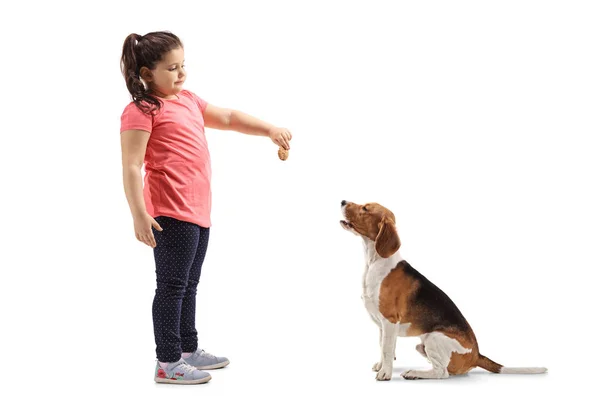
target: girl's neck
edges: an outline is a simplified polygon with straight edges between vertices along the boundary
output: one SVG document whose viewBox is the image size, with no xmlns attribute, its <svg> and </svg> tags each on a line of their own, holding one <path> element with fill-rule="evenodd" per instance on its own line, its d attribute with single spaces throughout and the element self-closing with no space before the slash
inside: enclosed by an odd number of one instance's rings
<svg viewBox="0 0 600 400">
<path fill-rule="evenodd" d="M 171 95 L 166 95 L 155 90 L 153 90 L 149 93 L 152 95 L 161 99 L 166 100 L 172 100 L 179 99 L 179 97 L 177 94 Z"/>
</svg>

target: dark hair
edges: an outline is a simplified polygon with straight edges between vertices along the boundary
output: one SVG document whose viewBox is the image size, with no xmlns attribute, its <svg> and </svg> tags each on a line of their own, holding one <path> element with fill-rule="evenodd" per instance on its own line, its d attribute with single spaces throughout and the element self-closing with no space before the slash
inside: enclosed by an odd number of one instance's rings
<svg viewBox="0 0 600 400">
<path fill-rule="evenodd" d="M 149 69 L 154 69 L 157 63 L 162 60 L 166 53 L 179 47 L 183 48 L 183 44 L 177 36 L 167 31 L 160 32 L 150 32 L 143 36 L 133 33 L 127 36 L 124 43 L 121 61 L 121 70 L 125 79 L 128 90 L 132 96 L 132 100 L 141 111 L 147 114 L 153 114 L 160 109 L 162 102 L 146 88 L 140 78 L 140 71 L 143 66 Z"/>
</svg>

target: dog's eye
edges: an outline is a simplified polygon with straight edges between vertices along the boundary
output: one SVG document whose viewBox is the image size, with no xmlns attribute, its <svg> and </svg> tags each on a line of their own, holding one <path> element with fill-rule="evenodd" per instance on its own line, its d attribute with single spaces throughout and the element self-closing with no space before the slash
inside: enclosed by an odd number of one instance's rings
<svg viewBox="0 0 600 400">
<path fill-rule="evenodd" d="M 363 211 L 367 212 L 368 211 L 366 206 L 364 206 L 362 207 Z"/>
</svg>

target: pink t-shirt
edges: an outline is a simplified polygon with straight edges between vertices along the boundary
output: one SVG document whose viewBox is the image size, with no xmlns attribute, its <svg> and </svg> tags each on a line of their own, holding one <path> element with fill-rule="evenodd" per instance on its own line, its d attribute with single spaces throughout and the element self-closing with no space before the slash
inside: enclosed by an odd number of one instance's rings
<svg viewBox="0 0 600 400">
<path fill-rule="evenodd" d="M 204 121 L 203 114 L 207 106 L 206 102 L 190 91 L 182 90 L 174 100 L 161 99 L 163 104 L 159 112 L 154 116 L 145 114 L 139 110 L 133 102 L 127 105 L 121 117 L 121 132 L 134 129 L 148 131 L 150 135 L 144 160 L 145 174 L 143 192 L 147 211 L 152 217 L 166 216 L 197 224 L 204 227 L 210 227 L 211 195 L 211 168 L 210 157 L 204 130 Z"/>
</svg>

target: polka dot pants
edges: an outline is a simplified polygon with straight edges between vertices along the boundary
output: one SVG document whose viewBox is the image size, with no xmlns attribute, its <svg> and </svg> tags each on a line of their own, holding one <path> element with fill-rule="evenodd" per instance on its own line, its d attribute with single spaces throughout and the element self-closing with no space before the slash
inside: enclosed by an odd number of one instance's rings
<svg viewBox="0 0 600 400">
<path fill-rule="evenodd" d="M 180 360 L 182 352 L 194 352 L 198 345 L 197 331 L 195 327 L 196 295 L 202 267 L 207 248 L 209 236 L 209 228 L 201 227 L 195 224 L 178 220 L 170 217 L 159 216 L 155 218 L 162 228 L 163 232 L 153 229 L 157 245 L 154 249 L 154 255 L 156 267 L 156 281 L 157 285 L 152 310 L 157 359 L 162 362 L 174 362 Z"/>
</svg>

